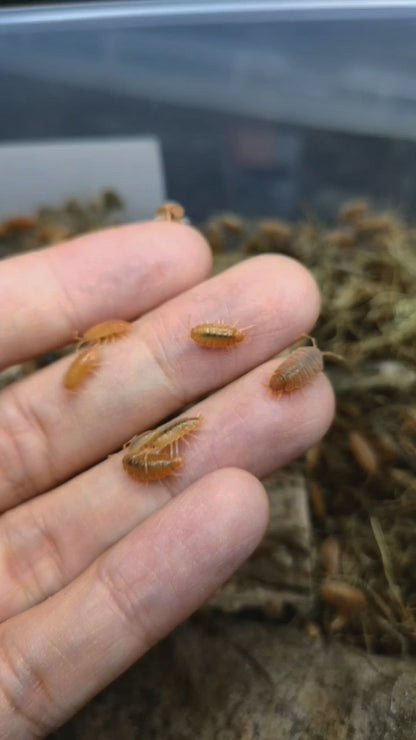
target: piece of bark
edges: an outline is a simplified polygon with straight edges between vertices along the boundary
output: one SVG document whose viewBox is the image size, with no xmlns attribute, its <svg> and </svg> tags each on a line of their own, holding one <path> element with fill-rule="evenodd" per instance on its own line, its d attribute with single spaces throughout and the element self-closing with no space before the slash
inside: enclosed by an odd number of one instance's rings
<svg viewBox="0 0 416 740">
<path fill-rule="evenodd" d="M 76 717 L 52 736 L 56 740 L 86 740 L 95 737 L 101 740 L 193 740 L 319 740 L 363 740 L 388 739 L 414 740 L 416 721 L 416 660 L 370 656 L 359 650 L 336 643 L 327 643 L 310 637 L 293 627 L 263 623 L 228 615 L 199 615 L 181 627 L 95 700 Z"/>
<path fill-rule="evenodd" d="M 270 617 L 278 617 L 285 612 L 286 607 L 290 606 L 303 613 L 308 611 L 312 604 L 312 565 L 311 532 L 306 482 L 302 474 L 292 471 L 281 471 L 264 482 L 270 499 L 270 523 L 268 531 L 263 541 L 249 560 L 241 567 L 237 573 L 214 597 L 209 603 L 208 607 L 216 607 L 226 612 L 237 612 L 243 610 L 259 610 Z"/>
</svg>

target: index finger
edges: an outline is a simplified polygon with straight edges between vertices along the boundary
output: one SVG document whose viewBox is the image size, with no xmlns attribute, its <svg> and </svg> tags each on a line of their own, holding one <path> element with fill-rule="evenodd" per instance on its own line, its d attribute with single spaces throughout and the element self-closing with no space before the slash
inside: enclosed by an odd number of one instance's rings
<svg viewBox="0 0 416 740">
<path fill-rule="evenodd" d="M 0 302 L 1 350 L 0 367 L 12 365 L 73 341 L 74 333 L 105 319 L 114 318 L 133 319 L 202 280 L 208 275 L 211 267 L 211 253 L 202 235 L 191 227 L 175 223 L 148 222 L 112 228 L 82 236 L 60 245 L 4 260 L 0 265 Z"/>
</svg>

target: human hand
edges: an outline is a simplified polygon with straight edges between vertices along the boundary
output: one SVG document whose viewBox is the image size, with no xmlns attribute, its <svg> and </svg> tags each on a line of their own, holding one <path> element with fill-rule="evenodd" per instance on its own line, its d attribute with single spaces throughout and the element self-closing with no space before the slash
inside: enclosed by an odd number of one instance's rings
<svg viewBox="0 0 416 740">
<path fill-rule="evenodd" d="M 211 254 L 199 234 L 187 226 L 168 223 L 150 223 L 105 230 L 53 248 L 0 262 L 1 358 L 5 367 L 71 342 L 75 330 L 82 331 L 100 321 L 114 317 L 135 320 L 131 334 L 102 348 L 102 365 L 75 393 L 66 390 L 62 381 L 72 358 L 68 357 L 1 391 L 0 414 L 0 679 L 0 737 L 21 739 L 43 736 L 66 719 L 210 597 L 259 543 L 267 523 L 267 497 L 255 476 L 263 477 L 300 454 L 323 436 L 333 416 L 333 394 L 323 373 L 303 390 L 277 399 L 267 391 L 267 382 L 277 363 L 269 359 L 313 327 L 319 311 L 319 293 L 308 271 L 284 256 L 265 256 L 251 259 L 208 281 Z M 121 453 L 109 456 L 133 435 L 153 427 L 191 403 L 188 415 L 202 414 L 203 424 L 183 449 L 184 463 L 176 475 L 156 483 L 141 484 L 128 477 L 121 464 Z M 219 320 L 249 328 L 246 341 L 229 351 L 201 349 L 189 337 L 189 317 L 193 324 Z"/>
</svg>

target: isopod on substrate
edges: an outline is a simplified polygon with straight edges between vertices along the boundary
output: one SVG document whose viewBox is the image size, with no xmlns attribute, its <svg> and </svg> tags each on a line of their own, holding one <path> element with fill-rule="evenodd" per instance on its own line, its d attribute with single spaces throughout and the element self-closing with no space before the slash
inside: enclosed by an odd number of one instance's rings
<svg viewBox="0 0 416 740">
<path fill-rule="evenodd" d="M 334 536 L 329 536 L 324 539 L 320 547 L 320 557 L 321 565 L 327 577 L 333 577 L 337 575 L 339 568 L 340 558 L 341 554 L 339 541 Z"/>
<path fill-rule="evenodd" d="M 379 463 L 376 451 L 375 451 L 370 443 L 363 435 L 356 431 L 351 431 L 348 436 L 349 446 L 352 453 L 355 459 L 362 469 L 369 474 L 374 474 L 378 472 L 379 467 Z"/>
<path fill-rule="evenodd" d="M 348 614 L 353 614 L 365 609 L 367 605 L 367 600 L 365 594 L 361 590 L 342 581 L 326 578 L 321 584 L 320 591 L 321 597 L 327 604 L 341 613 Z"/>
</svg>

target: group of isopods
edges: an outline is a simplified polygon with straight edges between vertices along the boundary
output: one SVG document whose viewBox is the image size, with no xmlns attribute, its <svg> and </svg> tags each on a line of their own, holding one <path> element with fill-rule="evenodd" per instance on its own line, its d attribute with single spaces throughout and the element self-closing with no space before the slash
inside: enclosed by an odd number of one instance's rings
<svg viewBox="0 0 416 740">
<path fill-rule="evenodd" d="M 159 480 L 173 474 L 183 463 L 183 459 L 178 452 L 179 441 L 197 429 L 202 422 L 202 416 L 184 417 L 167 423 L 155 429 L 133 437 L 125 446 L 127 450 L 122 460 L 123 466 L 130 476 L 142 482 Z M 74 391 L 92 374 L 97 370 L 101 362 L 101 345 L 124 337 L 132 330 L 132 324 L 124 320 L 112 319 L 93 326 L 81 336 L 77 337 L 79 352 L 67 370 L 63 383 L 67 389 Z M 323 370 L 323 357 L 331 353 L 322 353 L 317 346 L 315 340 L 311 337 L 312 345 L 297 348 L 284 359 L 270 378 L 268 386 L 273 395 L 278 396 L 300 389 L 313 380 L 316 375 Z M 244 341 L 247 336 L 247 331 L 221 322 L 215 323 L 203 323 L 190 328 L 190 336 L 197 344 L 210 349 L 229 349 Z"/>
<path fill-rule="evenodd" d="M 130 476 L 142 482 L 159 480 L 173 474 L 183 463 L 183 459 L 179 454 L 179 441 L 196 430 L 202 422 L 202 416 L 193 417 L 184 417 L 167 423 L 155 429 L 133 437 L 125 446 L 127 450 L 122 460 L 123 466 Z M 111 319 L 93 326 L 81 336 L 77 336 L 79 352 L 67 370 L 64 381 L 65 388 L 75 391 L 101 364 L 101 344 L 114 341 L 127 335 L 133 326 L 127 321 L 116 319 Z M 311 338 L 312 346 L 300 347 L 292 352 L 280 365 L 270 378 L 268 386 L 272 393 L 279 396 L 301 388 L 312 380 L 323 368 L 323 357 L 332 353 L 322 353 L 316 345 L 315 339 Z M 209 349 L 229 349 L 246 340 L 247 331 L 221 322 L 200 324 L 190 329 L 190 337 L 198 344 Z M 154 220 L 181 223 L 186 221 L 184 208 L 179 204 L 174 202 L 167 202 L 158 209 Z"/>
</svg>

